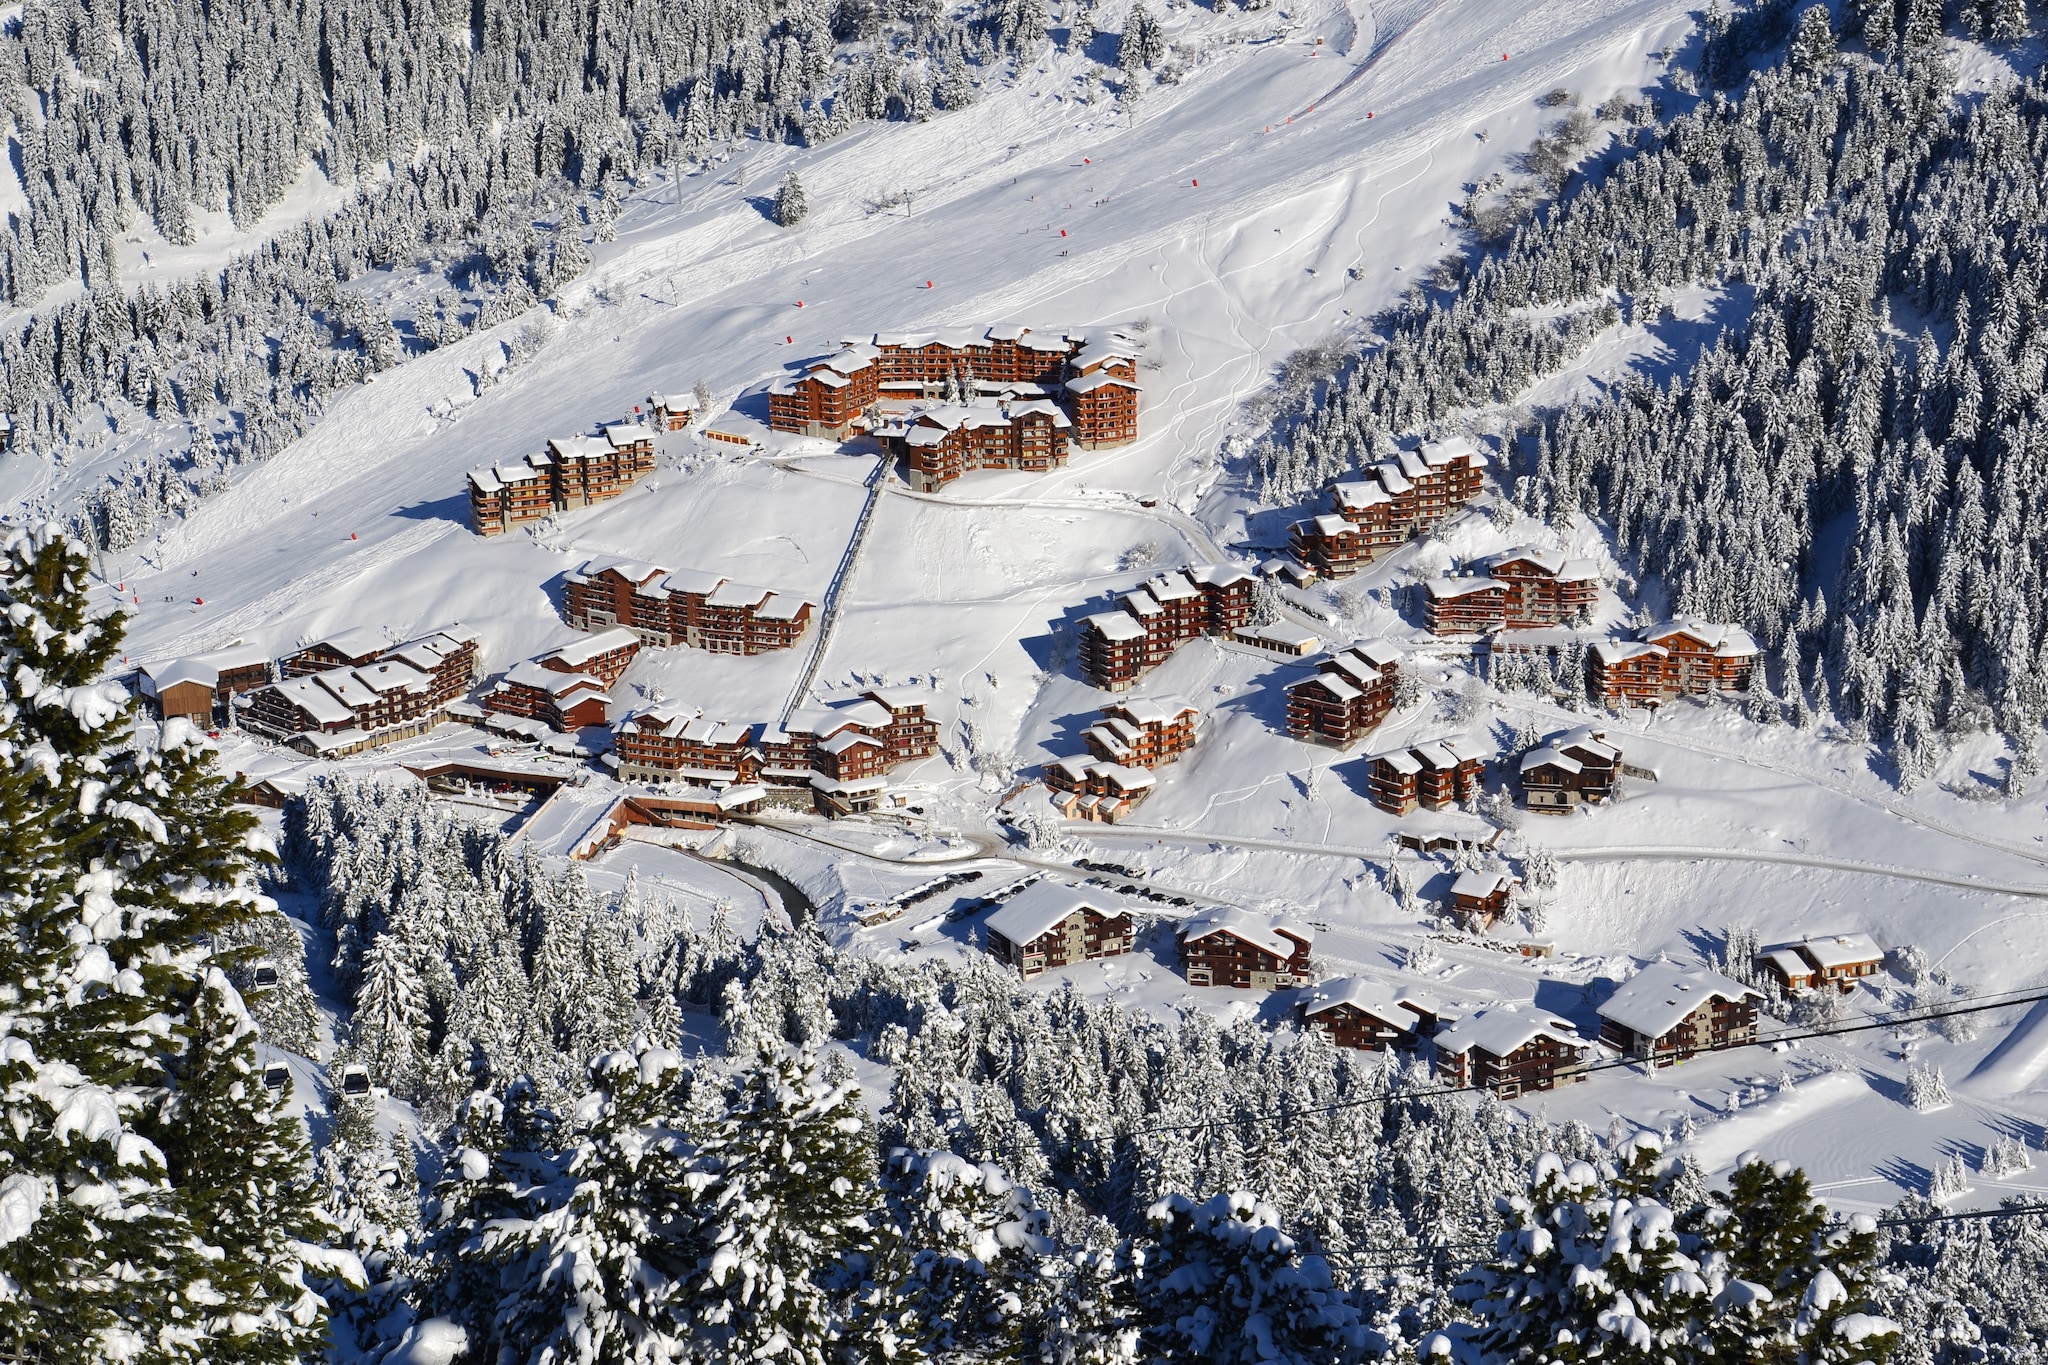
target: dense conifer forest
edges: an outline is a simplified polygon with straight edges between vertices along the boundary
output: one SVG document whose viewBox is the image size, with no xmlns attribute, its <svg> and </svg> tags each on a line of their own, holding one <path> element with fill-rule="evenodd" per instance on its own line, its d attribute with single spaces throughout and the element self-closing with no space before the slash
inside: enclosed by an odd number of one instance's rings
<svg viewBox="0 0 2048 1365">
<path fill-rule="evenodd" d="M 1709 32 L 1703 64 L 1715 82 L 1691 110 L 1660 125 L 1626 127 L 1621 145 L 1447 290 L 1415 293 L 1366 351 L 1308 401 L 1260 452 L 1267 489 L 1296 498 L 1377 454 L 1390 439 L 1506 403 L 1581 352 L 1596 332 L 1626 324 L 1655 330 L 1675 290 L 1714 290 L 1719 336 L 1666 380 L 1625 375 L 1597 401 L 1532 412 L 1510 476 L 1521 507 L 1552 522 L 1598 517 L 1640 577 L 1661 582 L 1674 610 L 1745 624 L 1775 654 L 1778 694 L 1798 714 L 1819 706 L 1890 747 L 1903 786 L 1926 777 L 1947 735 L 1995 726 L 2011 737 L 2019 783 L 2038 773 L 2037 733 L 2048 716 L 2048 624 L 2039 611 L 2048 547 L 2027 509 L 2048 468 L 2048 422 L 2040 408 L 2048 329 L 2040 303 L 2048 246 L 2041 168 L 2048 153 L 2048 94 L 2037 77 L 1966 99 L 1957 95 L 1937 4 L 1852 7 L 1850 42 L 1840 46 L 1824 9 L 1765 5 Z M 1994 44 L 2021 34 L 2024 10 L 2004 4 L 1961 16 Z M 1750 71 L 1751 45 L 1784 42 L 1784 59 Z"/>
</svg>

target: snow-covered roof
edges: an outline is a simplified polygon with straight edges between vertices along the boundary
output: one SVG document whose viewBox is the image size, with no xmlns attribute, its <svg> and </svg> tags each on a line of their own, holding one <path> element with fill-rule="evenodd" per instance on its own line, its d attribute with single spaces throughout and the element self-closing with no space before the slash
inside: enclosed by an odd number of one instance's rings
<svg viewBox="0 0 2048 1365">
<path fill-rule="evenodd" d="M 279 694 L 321 726 L 343 724 L 353 719 L 354 711 L 338 699 L 332 691 L 320 685 L 314 677 L 300 677 L 272 685 Z"/>
<path fill-rule="evenodd" d="M 894 721 L 894 714 L 889 707 L 874 699 L 864 696 L 860 699 L 830 708 L 829 714 L 833 719 L 845 721 L 871 729 L 882 729 Z"/>
<path fill-rule="evenodd" d="M 807 608 L 811 608 L 816 605 L 794 594 L 771 593 L 756 609 L 755 615 L 761 620 L 793 620 L 802 615 Z"/>
<path fill-rule="evenodd" d="M 1333 539 L 1358 534 L 1357 528 L 1340 515 L 1326 513 L 1317 515 L 1309 519 L 1305 524 L 1312 527 L 1315 533 L 1325 538 Z"/>
<path fill-rule="evenodd" d="M 1314 632 L 1285 621 L 1275 621 L 1265 625 L 1240 627 L 1234 634 L 1236 638 L 1259 647 L 1280 650 L 1298 656 L 1310 654 L 1322 644 L 1321 637 Z"/>
<path fill-rule="evenodd" d="M 1690 636 L 1712 650 L 1719 657 L 1753 657 L 1759 653 L 1759 647 L 1750 632 L 1741 626 L 1705 621 L 1697 618 L 1683 617 L 1645 629 L 1640 634 L 1640 640 L 1653 645 L 1662 644 L 1680 635 Z"/>
<path fill-rule="evenodd" d="M 664 576 L 660 585 L 665 592 L 673 594 L 707 596 L 725 582 L 723 576 L 705 571 L 686 568 L 670 571 Z"/>
<path fill-rule="evenodd" d="M 1650 1038 L 1662 1037 L 1707 1002 L 1718 999 L 1733 1003 L 1757 993 L 1718 972 L 1662 962 L 1649 965 L 1621 985 L 1598 1010 L 1600 1016 Z"/>
<path fill-rule="evenodd" d="M 1375 480 L 1356 480 L 1333 485 L 1331 495 L 1336 505 L 1341 509 L 1361 509 L 1391 501 L 1391 496 L 1383 486 Z"/>
<path fill-rule="evenodd" d="M 1499 580 L 1488 577 L 1435 578 L 1425 585 L 1426 591 L 1431 598 L 1442 600 L 1455 598 L 1490 590 L 1504 590 L 1506 585 Z"/>
<path fill-rule="evenodd" d="M 347 659 L 365 659 L 374 657 L 385 650 L 388 642 L 382 632 L 368 627 L 359 627 L 323 637 L 309 645 L 309 649 L 324 648 Z"/>
<path fill-rule="evenodd" d="M 737 582 L 723 581 L 705 597 L 705 605 L 709 607 L 750 608 L 762 605 L 771 594 L 768 589 Z"/>
<path fill-rule="evenodd" d="M 1659 645 L 1642 642 L 1604 639 L 1595 642 L 1589 651 L 1594 659 L 1603 665 L 1616 665 L 1646 657 L 1660 658 L 1668 656 L 1668 650 Z"/>
<path fill-rule="evenodd" d="M 1094 763 L 1088 768 L 1091 775 L 1099 777 L 1121 792 L 1128 792 L 1154 787 L 1157 781 L 1156 776 L 1148 769 L 1115 763 Z"/>
<path fill-rule="evenodd" d="M 1228 588 L 1240 583 L 1249 583 L 1253 580 L 1251 574 L 1236 565 L 1202 564 L 1192 566 L 1185 570 L 1186 576 L 1195 583 L 1218 589 Z"/>
<path fill-rule="evenodd" d="M 1358 976 L 1351 976 L 1330 981 L 1317 987 L 1304 1006 L 1304 1014 L 1309 1018 L 1347 1005 L 1395 1026 L 1413 1030 L 1421 1015 L 1440 1016 L 1443 1012 L 1440 1003 L 1432 996 Z"/>
<path fill-rule="evenodd" d="M 1883 960 L 1884 952 L 1866 932 L 1805 939 L 1795 946 L 1820 968 L 1824 970 Z"/>
<path fill-rule="evenodd" d="M 580 435 L 563 438 L 552 438 L 547 443 L 550 453 L 557 459 L 566 461 L 608 458 L 614 454 L 615 449 L 611 441 L 601 436 Z"/>
<path fill-rule="evenodd" d="M 1418 774 L 1422 769 L 1422 763 L 1412 752 L 1404 748 L 1373 756 L 1372 762 L 1386 764 L 1396 771 L 1405 775 Z"/>
<path fill-rule="evenodd" d="M 1482 466 L 1488 463 L 1487 457 L 1470 438 L 1462 436 L 1451 436 L 1435 442 L 1426 441 L 1421 444 L 1417 453 L 1425 462 L 1434 467 L 1448 464 L 1461 460 L 1476 466 Z"/>
<path fill-rule="evenodd" d="M 1143 639 L 1146 633 L 1143 623 L 1126 612 L 1111 612 L 1092 615 L 1085 618 L 1083 623 L 1110 641 L 1126 641 Z"/>
<path fill-rule="evenodd" d="M 604 424 L 601 429 L 604 436 L 615 448 L 654 440 L 654 432 L 642 423 L 635 421 Z"/>
<path fill-rule="evenodd" d="M 1291 957 L 1303 944 L 1313 944 L 1314 932 L 1304 924 L 1254 913 L 1238 907 L 1221 906 L 1183 922 L 1177 936 L 1185 943 L 1192 943 L 1219 934 L 1227 934 L 1282 959 Z M 1297 943 L 1282 934 L 1283 929 L 1301 942 Z"/>
<path fill-rule="evenodd" d="M 637 587 L 645 585 L 652 579 L 670 573 L 664 566 L 618 557 L 603 557 L 587 561 L 578 572 L 570 576 L 572 580 L 579 579 L 586 580 L 609 573 Z"/>
<path fill-rule="evenodd" d="M 1106 713 L 1121 712 L 1136 724 L 1148 726 L 1173 724 L 1184 716 L 1191 714 L 1199 716 L 1201 710 L 1183 697 L 1168 695 L 1149 699 L 1139 698 L 1120 699 L 1103 708 Z"/>
<path fill-rule="evenodd" d="M 1560 573 L 1567 561 L 1562 552 L 1524 545 L 1494 554 L 1480 561 L 1482 565 L 1490 571 L 1518 562 L 1529 563 L 1547 575 L 1554 576 Z"/>
<path fill-rule="evenodd" d="M 1315 675 L 1294 684 L 1296 688 L 1319 687 L 1338 701 L 1349 701 L 1364 694 L 1362 690 L 1341 674 L 1333 671 Z"/>
<path fill-rule="evenodd" d="M 1461 873 L 1450 888 L 1452 896 L 1481 900 L 1489 898 L 1506 890 L 1510 883 L 1510 878 L 1504 873 L 1496 871 L 1467 870 Z"/>
<path fill-rule="evenodd" d="M 146 665 L 139 670 L 144 695 L 156 695 L 169 688 L 183 684 L 197 683 L 211 689 L 218 685 L 220 670 L 199 659 L 188 657 L 169 660 L 159 664 Z"/>
<path fill-rule="evenodd" d="M 1568 756 L 1551 747 L 1541 747 L 1525 753 L 1520 761 L 1519 770 L 1525 774 L 1542 767 L 1556 767 L 1568 773 L 1577 773 L 1583 771 L 1583 766 L 1579 761 Z"/>
<path fill-rule="evenodd" d="M 1760 961 L 1768 963 L 1777 969 L 1780 974 L 1789 980 L 1809 976 L 1817 969 L 1795 947 L 1783 947 L 1762 951 L 1758 956 Z"/>
<path fill-rule="evenodd" d="M 575 691 L 586 689 L 602 693 L 605 687 L 601 680 L 586 674 L 548 669 L 535 660 L 526 660 L 510 668 L 493 690 L 504 691 L 514 688 L 527 688 L 546 693 L 550 698 L 558 700 Z"/>
<path fill-rule="evenodd" d="M 1591 758 L 1618 761 L 1622 755 L 1619 747 L 1606 741 L 1606 731 L 1588 727 L 1580 727 L 1549 739 L 1549 745 L 1562 750 L 1575 750 Z"/>
<path fill-rule="evenodd" d="M 1412 490 L 1412 483 L 1399 465 L 1392 461 L 1382 461 L 1373 468 L 1372 473 L 1389 493 L 1397 496 Z"/>
<path fill-rule="evenodd" d="M 1543 1014 L 1501 1006 L 1475 1012 L 1436 1036 L 1438 1053 L 1454 1055 L 1476 1048 L 1498 1058 L 1504 1058 L 1539 1038 L 1547 1038 L 1568 1047 L 1583 1047 L 1584 1041 L 1569 1022 Z"/>
<path fill-rule="evenodd" d="M 639 638 L 630 630 L 623 627 L 613 627 L 550 651 L 545 657 L 556 659 L 579 668 L 593 659 L 623 648 L 637 649 L 640 643 Z"/>
<path fill-rule="evenodd" d="M 1124 913 L 1125 907 L 1119 899 L 1094 888 L 1086 888 L 1047 879 L 1036 882 L 1004 903 L 987 918 L 987 927 L 1012 943 L 1021 946 L 1038 938 L 1059 925 L 1078 910 L 1089 909 L 1104 917 L 1113 917 Z"/>
<path fill-rule="evenodd" d="M 850 731 L 841 734 L 819 745 L 820 751 L 836 756 L 858 746 L 880 747 L 880 742 L 873 738 L 857 731 Z"/>
</svg>

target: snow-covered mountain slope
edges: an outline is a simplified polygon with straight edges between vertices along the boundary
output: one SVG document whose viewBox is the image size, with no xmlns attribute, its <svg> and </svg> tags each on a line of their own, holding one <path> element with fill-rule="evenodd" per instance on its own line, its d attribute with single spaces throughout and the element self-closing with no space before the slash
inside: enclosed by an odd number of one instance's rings
<svg viewBox="0 0 2048 1365">
<path fill-rule="evenodd" d="M 161 542 L 106 566 L 135 609 L 133 656 L 151 659 L 240 639 L 275 649 L 346 627 L 410 634 L 456 619 L 481 630 L 493 670 L 574 637 L 558 614 L 561 575 L 600 553 L 700 568 L 821 600 L 858 514 L 873 458 L 790 440 L 761 458 L 679 434 L 662 439 L 663 471 L 611 505 L 566 516 L 559 531 L 484 540 L 467 529 L 463 474 L 703 381 L 742 411 L 762 416 L 764 383 L 848 335 L 1002 321 L 1131 327 L 1144 341 L 1142 439 L 1046 476 L 976 474 L 932 496 L 889 485 L 817 678 L 824 698 L 877 678 L 927 683 L 954 763 L 909 770 L 947 822 L 985 834 L 991 805 L 965 750 L 1033 763 L 1078 749 L 1078 732 L 1101 701 L 1061 658 L 1062 623 L 1147 570 L 1245 552 L 1272 533 L 1219 458 L 1284 355 L 1382 308 L 1449 248 L 1451 208 L 1556 117 L 1537 97 L 1561 86 L 1590 104 L 1658 82 L 1691 25 L 1675 0 L 1353 4 L 1220 15 L 1182 9 L 1167 16 L 1168 36 L 1201 52 L 1183 83 L 1148 90 L 1135 109 L 1081 97 L 1088 62 L 1056 53 L 1012 87 L 928 124 L 870 125 L 813 150 L 747 145 L 714 172 L 643 185 L 541 353 L 479 394 L 474 375 L 518 322 L 398 367 L 337 401 L 315 431 L 199 508 Z M 1432 986 L 1464 1005 L 1524 999 L 1590 1022 L 1595 979 L 1661 953 L 1692 960 L 1725 924 L 1755 925 L 1766 941 L 1852 928 L 1921 948 L 1967 990 L 2037 987 L 2048 881 L 2039 803 L 1969 801 L 1936 785 L 1902 798 L 1846 743 L 1750 725 L 1731 708 L 1679 708 L 1622 743 L 1661 777 L 1591 818 L 1528 823 L 1527 836 L 1565 863 L 1546 930 L 1565 957 L 1538 963 L 1446 944 Z M 1230 899 L 1311 906 L 1329 969 L 1388 975 L 1425 931 L 1388 893 L 1383 868 L 1395 823 L 1366 804 L 1359 761 L 1295 744 L 1275 727 L 1279 689 L 1299 668 L 1209 642 L 1186 648 L 1143 689 L 1192 696 L 1209 712 L 1202 741 L 1126 829 L 1088 832 L 1101 857 L 1139 860 L 1164 881 Z M 1904 1047 L 1888 1040 L 1696 1061 L 1677 1076 L 1606 1076 L 1549 1100 L 1555 1116 L 1730 1123 L 1701 1153 L 1711 1166 L 1765 1143 L 1878 1205 L 1951 1150 L 2048 1115 L 2029 1090 L 2040 1069 L 2039 1023 L 2021 1006 L 1987 1017 L 1980 1040 L 1918 1039 L 1964 1099 L 1935 1115 L 1899 1104 Z M 655 694 L 736 721 L 773 719 L 804 664 L 804 646 L 751 660 L 673 649 L 642 657 L 615 693 L 627 705 Z M 1424 643 L 1371 589 L 1533 536 L 1605 556 L 1597 528 L 1501 527 L 1477 515 L 1348 582 L 1341 627 Z M 1423 706 L 1392 723 L 1386 741 L 1570 724 L 1572 717 L 1469 690 L 1461 659 L 1444 659 Z M 1156 952 L 1072 974 L 1083 987 L 1163 1009 L 1192 995 Z M 795 230 L 768 221 L 764 197 L 788 168 L 801 172 L 813 211 Z M 912 951 L 970 952 L 972 924 L 915 935 Z M 1809 1076 L 1772 1107 L 1740 1108 L 1791 1063 Z M 1954 785 L 1975 791 L 1968 748 L 1950 760 Z M 1907 1000 L 1897 985 L 1857 997 L 1868 1009 Z M 855 940 L 899 951 L 900 925 Z M 1282 1019 L 1287 1001 L 1226 1000 Z"/>
</svg>

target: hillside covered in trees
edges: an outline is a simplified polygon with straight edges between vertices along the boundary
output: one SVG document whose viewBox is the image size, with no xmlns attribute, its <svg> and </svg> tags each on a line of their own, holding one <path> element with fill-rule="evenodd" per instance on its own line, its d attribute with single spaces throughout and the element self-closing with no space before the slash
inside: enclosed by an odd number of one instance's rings
<svg viewBox="0 0 2048 1365">
<path fill-rule="evenodd" d="M 2048 153 L 2048 93 L 2037 76 L 1966 98 L 1958 94 L 1938 3 L 1851 5 L 1841 43 L 1825 8 L 1766 4 L 1714 20 L 1704 42 L 1708 92 L 1683 116 L 1638 129 L 1450 289 L 1421 293 L 1382 323 L 1383 335 L 1261 448 L 1262 478 L 1272 496 L 1296 497 L 1372 457 L 1394 436 L 1461 420 L 1477 408 L 1510 403 L 1608 329 L 1655 322 L 1674 290 L 1708 287 L 1728 304 L 1720 337 L 1668 376 L 1624 373 L 1595 401 L 1536 411 L 1508 477 L 1524 510 L 1555 521 L 1597 516 L 1641 577 L 1662 581 L 1673 610 L 1744 623 L 1777 655 L 1778 691 L 1798 714 L 1819 705 L 1891 747 L 1904 785 L 1926 777 L 1947 733 L 1994 726 L 2010 737 L 2016 781 L 2034 777 L 2048 701 L 2048 623 L 2041 612 L 2048 543 L 2028 509 L 2048 474 L 2048 419 L 2040 409 L 2048 330 L 2041 303 L 2048 248 L 2041 168 Z M 1997 47 L 2026 33 L 2023 7 L 1966 5 L 1956 21 Z M 1751 71 L 1752 52 L 1782 46 L 1784 57 Z"/>
</svg>

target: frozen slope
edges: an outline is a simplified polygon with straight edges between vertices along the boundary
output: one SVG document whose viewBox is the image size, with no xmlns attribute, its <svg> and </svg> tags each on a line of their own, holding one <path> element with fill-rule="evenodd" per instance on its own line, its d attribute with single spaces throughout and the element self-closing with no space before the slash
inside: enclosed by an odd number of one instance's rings
<svg viewBox="0 0 2048 1365">
<path fill-rule="evenodd" d="M 868 127 L 815 150 L 746 146 L 715 172 L 644 186 L 542 353 L 479 396 L 473 378 L 518 323 L 400 367 L 340 399 L 316 431 L 200 509 L 162 544 L 107 566 L 138 610 L 132 647 L 145 658 L 242 638 L 276 649 L 327 631 L 368 625 L 403 636 L 457 618 L 481 630 L 493 669 L 572 637 L 557 613 L 561 575 L 598 553 L 704 569 L 820 599 L 853 527 L 871 459 L 794 441 L 764 460 L 679 435 L 663 438 L 663 471 L 612 505 L 570 515 L 559 532 L 481 540 L 466 529 L 463 474 L 703 380 L 748 412 L 783 368 L 866 331 L 999 321 L 1143 327 L 1144 439 L 1045 477 L 975 475 L 929 497 L 893 485 L 882 501 L 816 689 L 828 699 L 875 678 L 926 683 L 949 755 L 904 772 L 948 819 L 983 828 L 993 797 L 962 758 L 967 733 L 1025 766 L 1071 751 L 1101 698 L 1063 658 L 1064 622 L 1158 566 L 1211 558 L 1246 541 L 1243 499 L 1216 482 L 1218 448 L 1244 431 L 1241 407 L 1291 349 L 1381 308 L 1448 248 L 1451 206 L 1552 119 L 1534 97 L 1560 85 L 1594 103 L 1662 77 L 1657 52 L 1686 35 L 1685 3 L 1351 2 L 1227 16 L 1176 10 L 1169 36 L 1208 49 L 1184 84 L 1148 91 L 1135 116 L 1078 97 L 1082 60 L 1060 55 L 970 110 L 922 124 Z M 1540 966 L 1477 947 L 1441 946 L 1432 986 L 1460 1004 L 1529 998 L 1589 1021 L 1588 987 L 1632 958 L 1696 958 L 1722 925 L 1756 925 L 1767 939 L 1851 928 L 1922 947 L 1968 990 L 2039 987 L 2048 915 L 2040 803 L 1970 803 L 1932 787 L 1901 798 L 1853 745 L 1744 723 L 1734 708 L 1675 708 L 1624 742 L 1664 780 L 1595 815 L 1528 827 L 1564 863 L 1547 930 L 1564 956 Z M 1209 714 L 1200 747 L 1163 774 L 1138 828 L 1082 831 L 1098 855 L 1143 862 L 1168 885 L 1313 907 L 1329 969 L 1392 974 L 1427 931 L 1426 917 L 1397 908 L 1383 876 L 1392 822 L 1366 804 L 1358 756 L 1311 749 L 1276 732 L 1276 692 L 1299 668 L 1206 642 L 1183 650 L 1143 690 L 1189 695 Z M 1783 1059 L 1746 1051 L 1650 1077 L 1615 1072 L 1546 1101 L 1557 1117 L 1733 1125 L 1704 1152 L 1766 1143 L 1871 1204 L 1916 1185 L 1933 1160 L 2015 1126 L 2042 1132 L 2040 1024 L 2021 1006 L 1986 1017 L 1981 1039 L 1916 1043 L 1944 1067 L 1960 1098 L 1941 1114 L 1914 1115 L 1898 1102 L 1903 1062 L 1883 1035 Z M 771 719 L 802 669 L 802 651 L 745 660 L 672 649 L 638 661 L 617 694 L 627 705 L 655 692 L 733 720 Z M 1162 1010 L 1184 998 L 1284 1019 L 1289 1002 L 1190 992 L 1166 965 L 1151 957 L 1075 972 L 1080 987 Z M 1464 673 L 1447 662 L 1426 705 L 1389 726 L 1387 743 L 1469 732 L 1498 742 L 1532 713 L 1523 697 L 1453 719 Z M 1474 518 L 1346 585 L 1373 589 L 1521 536 Z M 793 232 L 769 224 L 761 206 L 788 167 L 803 174 L 814 213 Z M 1412 639 L 1412 627 L 1376 605 L 1353 624 Z M 1856 997 L 1863 1010 L 1907 1003 L 1890 980 Z M 1449 878 L 1442 862 L 1415 867 L 1426 903 Z M 910 208 L 868 213 L 864 202 L 908 188 Z M 1759 1107 L 1794 1062 L 1801 1073 L 1784 1103 Z M 1604 553 L 1595 528 L 1568 531 L 1574 553 Z M 862 940 L 894 952 L 900 925 Z"/>
</svg>

